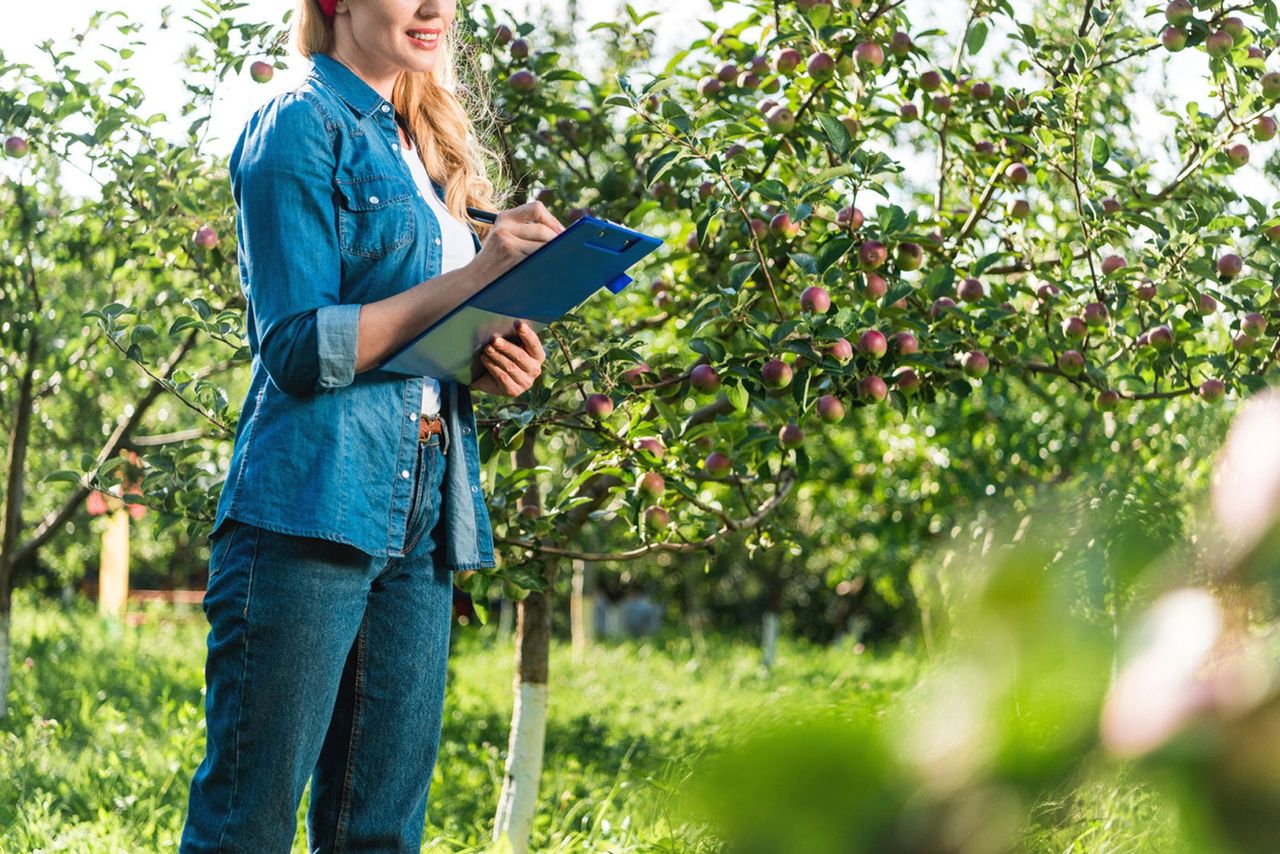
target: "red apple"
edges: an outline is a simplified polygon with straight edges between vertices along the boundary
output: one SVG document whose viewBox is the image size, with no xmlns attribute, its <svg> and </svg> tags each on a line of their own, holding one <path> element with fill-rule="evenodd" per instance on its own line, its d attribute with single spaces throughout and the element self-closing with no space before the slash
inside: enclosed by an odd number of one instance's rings
<svg viewBox="0 0 1280 854">
<path fill-rule="evenodd" d="M 1071 316 L 1066 318 L 1062 321 L 1061 330 L 1064 337 L 1070 340 L 1077 341 L 1083 340 L 1087 334 L 1087 325 L 1083 317 L 1075 316 Z"/>
<path fill-rule="evenodd" d="M 917 353 L 919 348 L 917 339 L 911 332 L 901 331 L 892 336 L 891 341 L 898 355 L 909 355 Z"/>
<path fill-rule="evenodd" d="M 860 228 L 864 221 L 864 216 L 860 210 L 855 207 L 847 206 L 840 209 L 836 215 L 836 221 L 837 225 L 854 230 Z"/>
<path fill-rule="evenodd" d="M 1200 294 L 1198 301 L 1198 310 L 1200 314 L 1207 315 L 1215 313 L 1219 309 L 1219 304 L 1217 300 L 1209 294 Z"/>
<path fill-rule="evenodd" d="M 665 480 L 660 473 L 653 471 L 648 471 L 641 475 L 637 484 L 637 490 L 642 494 L 654 498 L 658 498 L 665 492 Z"/>
<path fill-rule="evenodd" d="M 884 296 L 887 292 L 887 283 L 885 279 L 877 274 L 869 272 L 865 274 L 864 289 L 866 294 L 869 298 L 878 300 Z"/>
<path fill-rule="evenodd" d="M 953 105 L 952 99 L 946 95 L 934 95 L 931 99 L 931 106 L 934 111 L 940 113 L 949 113 Z"/>
<path fill-rule="evenodd" d="M 930 92 L 934 92 L 942 86 L 943 80 L 942 76 L 938 71 L 932 70 L 928 70 L 921 74 L 917 83 L 923 91 Z"/>
<path fill-rule="evenodd" d="M 1149 301 L 1157 295 L 1157 287 L 1154 282 L 1148 280 L 1140 283 L 1135 287 L 1134 292 L 1138 298 Z"/>
<path fill-rule="evenodd" d="M 732 465 L 730 458 L 723 453 L 716 451 L 708 455 L 704 461 L 704 470 L 710 475 L 714 477 L 722 477 L 726 475 L 731 471 Z"/>
<path fill-rule="evenodd" d="M 1026 183 L 1029 177 L 1029 172 L 1026 166 L 1021 163 L 1013 163 L 1006 169 L 1006 175 L 1012 183 L 1020 185 Z"/>
<path fill-rule="evenodd" d="M 1204 46 L 1207 53 L 1211 56 L 1217 57 L 1222 56 L 1229 52 L 1234 45 L 1234 39 L 1231 34 L 1223 30 L 1218 30 L 1208 35 L 1204 42 Z"/>
<path fill-rule="evenodd" d="M 855 46 L 854 55 L 858 64 L 865 68 L 878 68 L 884 64 L 884 52 L 880 45 L 873 42 L 862 42 Z"/>
<path fill-rule="evenodd" d="M 26 139 L 15 135 L 7 138 L 4 146 L 6 155 L 10 157 L 19 158 L 25 156 L 29 149 L 29 145 Z"/>
<path fill-rule="evenodd" d="M 271 64 L 264 61 L 254 61 L 250 67 L 250 76 L 255 82 L 262 83 L 267 83 L 272 79 L 274 72 L 274 68 Z"/>
<path fill-rule="evenodd" d="M 790 74 L 799 64 L 802 58 L 799 52 L 793 48 L 784 48 L 776 54 L 775 58 L 774 67 L 777 73 L 785 75 Z"/>
<path fill-rule="evenodd" d="M 979 100 L 985 100 L 990 98 L 993 93 L 993 89 L 990 83 L 983 81 L 976 81 L 971 88 L 970 93 L 973 98 Z"/>
<path fill-rule="evenodd" d="M 795 422 L 790 422 L 782 427 L 779 431 L 778 436 L 779 442 L 783 448 L 796 448 L 803 444 L 804 436 L 804 432 Z"/>
<path fill-rule="evenodd" d="M 498 24 L 494 30 L 494 40 L 497 45 L 501 46 L 505 46 L 511 42 L 514 36 L 512 29 L 508 26 L 504 24 Z"/>
<path fill-rule="evenodd" d="M 514 90 L 518 92 L 527 93 L 533 91 L 537 84 L 537 78 L 533 71 L 526 69 L 521 69 L 512 73 L 508 79 L 508 85 Z"/>
<path fill-rule="evenodd" d="M 1014 218 L 1019 219 L 1025 219 L 1029 217 L 1032 211 L 1030 203 L 1025 199 L 1016 199 L 1009 205 L 1009 215 Z"/>
<path fill-rule="evenodd" d="M 655 460 L 660 460 L 664 457 L 665 448 L 661 440 L 655 437 L 643 437 L 636 440 L 635 447 L 637 451 L 651 455 Z"/>
<path fill-rule="evenodd" d="M 589 417 L 595 420 L 602 420 L 608 416 L 614 409 L 614 403 L 606 394 L 590 394 L 585 401 L 585 410 Z"/>
<path fill-rule="evenodd" d="M 963 280 L 957 287 L 957 296 L 961 301 L 970 303 L 979 301 L 985 297 L 985 289 L 980 280 L 971 277 Z"/>
<path fill-rule="evenodd" d="M 197 247 L 204 249 L 213 249 L 217 244 L 218 240 L 218 236 L 215 230 L 211 227 L 207 225 L 202 225 L 194 232 L 192 240 Z"/>
<path fill-rule="evenodd" d="M 1101 270 L 1104 276 L 1109 276 L 1128 266 L 1124 257 L 1117 255 L 1110 255 L 1103 259 L 1101 266 Z"/>
<path fill-rule="evenodd" d="M 915 370 L 910 368 L 901 368 L 895 373 L 894 378 L 895 383 L 899 389 L 905 394 L 909 394 L 918 389 L 921 383 L 921 379 Z"/>
<path fill-rule="evenodd" d="M 980 378 L 988 373 L 990 365 L 987 356 L 979 350 L 973 350 L 964 354 L 960 359 L 961 369 L 967 376 L 975 378 Z"/>
<path fill-rule="evenodd" d="M 901 105 L 899 112 L 900 119 L 904 122 L 912 122 L 917 120 L 919 116 L 919 112 L 917 106 L 911 102 L 907 102 Z"/>
<path fill-rule="evenodd" d="M 887 261 L 888 251 L 884 244 L 875 240 L 867 240 L 862 243 L 859 249 L 859 262 L 864 270 L 876 270 Z"/>
<path fill-rule="evenodd" d="M 1228 253 L 1219 258 L 1217 264 L 1217 272 L 1222 279 L 1229 279 L 1233 278 L 1241 273 L 1243 268 L 1243 261 L 1239 255 L 1232 253 Z"/>
<path fill-rule="evenodd" d="M 530 43 L 526 39 L 518 38 L 511 42 L 508 48 L 510 54 L 513 59 L 521 60 L 528 57 L 531 49 Z"/>
<path fill-rule="evenodd" d="M 810 286 L 803 291 L 800 297 L 800 307 L 803 312 L 808 313 L 824 314 L 829 311 L 831 304 L 830 296 L 824 288 L 817 286 Z"/>
<path fill-rule="evenodd" d="M 1089 327 L 1096 328 L 1101 328 L 1106 326 L 1108 319 L 1108 312 L 1104 304 L 1097 302 L 1091 302 L 1084 307 L 1084 320 Z"/>
<path fill-rule="evenodd" d="M 899 30 L 894 32 L 890 40 L 890 53 L 897 58 L 902 59 L 907 57 L 913 47 L 913 43 L 908 33 Z"/>
<path fill-rule="evenodd" d="M 761 379 L 767 387 L 775 389 L 783 388 L 789 385 L 793 378 L 793 371 L 790 365 L 778 358 L 772 358 L 765 363 L 761 370 Z"/>
<path fill-rule="evenodd" d="M 671 521 L 669 513 L 663 508 L 658 506 L 648 506 L 643 513 L 643 521 L 646 529 L 652 533 L 659 533 L 667 529 Z"/>
<path fill-rule="evenodd" d="M 703 393 L 713 393 L 721 386 L 721 381 L 715 369 L 705 364 L 699 364 L 693 368 L 690 374 L 690 385 L 697 391 Z"/>
<path fill-rule="evenodd" d="M 739 75 L 739 70 L 737 66 L 729 61 L 720 65 L 717 69 L 716 75 L 722 81 L 726 83 L 733 83 Z"/>
<path fill-rule="evenodd" d="M 1153 328 L 1146 333 L 1151 346 L 1160 351 L 1167 351 L 1172 348 L 1174 339 L 1171 328 L 1167 325 L 1160 325 Z"/>
<path fill-rule="evenodd" d="M 1164 47 L 1170 52 L 1178 52 L 1185 48 L 1188 38 L 1187 33 L 1175 26 L 1169 26 L 1164 29 L 1161 34 L 1161 41 Z"/>
<path fill-rule="evenodd" d="M 1100 201 L 1103 213 L 1109 215 L 1117 213 L 1121 210 L 1121 203 L 1114 197 L 1103 197 Z"/>
<path fill-rule="evenodd" d="M 1276 136 L 1278 128 L 1276 119 L 1270 116 L 1261 116 L 1255 122 L 1252 129 L 1252 136 L 1254 140 L 1262 142 L 1268 141 Z"/>
<path fill-rule="evenodd" d="M 1229 146 L 1226 150 L 1226 155 L 1229 162 L 1233 168 L 1239 168 L 1249 162 L 1250 154 L 1248 146 L 1242 143 L 1237 143 Z"/>
<path fill-rule="evenodd" d="M 1255 338 L 1260 336 L 1265 333 L 1267 322 L 1266 318 L 1260 314 L 1251 312 L 1245 315 L 1241 324 L 1241 331 L 1245 334 Z"/>
<path fill-rule="evenodd" d="M 853 354 L 853 350 L 852 346 L 848 340 L 842 337 L 833 342 L 824 352 L 841 364 L 847 364 L 852 358 Z"/>
<path fill-rule="evenodd" d="M 1189 0 L 1172 0 L 1165 8 L 1165 16 L 1169 23 L 1174 24 L 1183 24 L 1193 16 L 1194 8 Z"/>
<path fill-rule="evenodd" d="M 1245 333 L 1241 333 L 1233 337 L 1232 341 L 1233 349 L 1240 353 L 1247 354 L 1251 353 L 1257 346 L 1257 341 Z"/>
<path fill-rule="evenodd" d="M 1204 381 L 1199 387 L 1198 391 L 1203 400 L 1210 403 L 1218 402 L 1225 396 L 1225 384 L 1219 379 L 1212 378 Z"/>
<path fill-rule="evenodd" d="M 874 375 L 869 375 L 860 379 L 857 385 L 857 390 L 860 397 L 866 400 L 873 401 L 883 401 L 886 397 L 888 393 L 887 385 L 881 377 Z"/>
<path fill-rule="evenodd" d="M 1057 364 L 1058 368 L 1068 377 L 1076 377 L 1083 371 L 1084 365 L 1084 358 L 1082 354 L 1075 350 L 1066 350 L 1058 357 Z"/>
<path fill-rule="evenodd" d="M 888 344 L 885 336 L 877 330 L 871 329 L 865 331 L 860 335 L 857 346 L 859 352 L 872 358 L 879 359 L 886 353 Z"/>
<path fill-rule="evenodd" d="M 807 72 L 812 79 L 819 82 L 824 82 L 829 80 L 834 76 L 836 65 L 834 58 L 828 53 L 820 51 L 811 55 L 807 61 L 806 66 Z"/>
<path fill-rule="evenodd" d="M 929 314 L 932 319 L 936 319 L 952 309 L 956 309 L 956 303 L 950 298 L 944 296 L 936 299 L 930 308 Z"/>
<path fill-rule="evenodd" d="M 1268 100 L 1274 101 L 1280 99 L 1280 72 L 1272 71 L 1263 75 L 1260 79 L 1260 87 L 1262 95 Z"/>
<path fill-rule="evenodd" d="M 775 236 L 787 238 L 796 236 L 801 231 L 801 224 L 797 222 L 793 222 L 787 212 L 783 211 L 775 215 L 770 222 L 770 230 Z"/>
<path fill-rule="evenodd" d="M 919 244 L 911 242 L 905 242 L 898 245 L 896 251 L 896 259 L 899 270 L 910 271 L 918 269 L 923 264 L 923 249 Z"/>
<path fill-rule="evenodd" d="M 823 395 L 818 400 L 816 406 L 817 412 L 821 420 L 827 423 L 836 423 L 843 419 L 845 412 L 844 406 L 839 399 L 832 395 Z"/>
<path fill-rule="evenodd" d="M 1098 395 L 1095 401 L 1095 407 L 1100 411 L 1106 412 L 1113 411 L 1118 407 L 1120 400 L 1120 396 L 1118 392 L 1114 390 L 1105 390 Z"/>
<path fill-rule="evenodd" d="M 717 94 L 723 90 L 724 84 L 719 78 L 710 75 L 700 78 L 697 86 L 699 93 L 705 97 L 711 97 Z"/>
</svg>

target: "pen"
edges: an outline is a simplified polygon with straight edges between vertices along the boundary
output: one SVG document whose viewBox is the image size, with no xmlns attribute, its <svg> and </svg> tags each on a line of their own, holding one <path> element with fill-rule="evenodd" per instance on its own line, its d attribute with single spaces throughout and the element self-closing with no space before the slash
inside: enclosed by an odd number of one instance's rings
<svg viewBox="0 0 1280 854">
<path fill-rule="evenodd" d="M 466 211 L 469 216 L 478 221 L 491 224 L 496 221 L 497 213 L 471 207 L 467 207 Z"/>
</svg>

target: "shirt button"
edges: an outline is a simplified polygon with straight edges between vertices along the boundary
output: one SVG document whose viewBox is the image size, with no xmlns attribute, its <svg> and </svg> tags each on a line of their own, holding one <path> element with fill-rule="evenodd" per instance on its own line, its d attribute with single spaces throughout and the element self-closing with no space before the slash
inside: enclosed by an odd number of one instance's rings
<svg viewBox="0 0 1280 854">
<path fill-rule="evenodd" d="M 464 435 L 470 433 L 471 429 L 468 427 L 463 427 L 462 431 Z"/>
<path fill-rule="evenodd" d="M 387 113 L 391 111 L 391 106 L 384 103 L 381 107 L 382 112 Z"/>
<path fill-rule="evenodd" d="M 478 487 L 472 485 L 471 490 L 474 493 L 478 492 Z"/>
<path fill-rule="evenodd" d="M 369 203 L 372 205 L 378 205 L 380 202 L 380 198 L 376 196 L 369 196 Z"/>
<path fill-rule="evenodd" d="M 393 150 L 397 150 L 398 151 L 400 147 L 398 143 L 392 143 L 392 146 Z"/>
<path fill-rule="evenodd" d="M 407 470 L 405 470 L 401 472 L 401 477 L 407 480 L 410 476 L 410 472 Z"/>
<path fill-rule="evenodd" d="M 434 245 L 440 245 L 442 241 L 438 238 L 434 239 Z"/>
</svg>

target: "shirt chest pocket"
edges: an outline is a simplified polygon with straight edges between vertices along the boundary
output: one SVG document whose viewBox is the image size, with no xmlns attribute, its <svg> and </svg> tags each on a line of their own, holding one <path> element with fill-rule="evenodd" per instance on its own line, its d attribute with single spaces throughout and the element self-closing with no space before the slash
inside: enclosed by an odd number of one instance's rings
<svg viewBox="0 0 1280 854">
<path fill-rule="evenodd" d="M 409 186 L 403 179 L 393 176 L 370 176 L 337 180 L 339 232 L 339 246 L 343 252 L 359 257 L 377 259 L 410 245 L 415 237 L 415 219 Z"/>
</svg>

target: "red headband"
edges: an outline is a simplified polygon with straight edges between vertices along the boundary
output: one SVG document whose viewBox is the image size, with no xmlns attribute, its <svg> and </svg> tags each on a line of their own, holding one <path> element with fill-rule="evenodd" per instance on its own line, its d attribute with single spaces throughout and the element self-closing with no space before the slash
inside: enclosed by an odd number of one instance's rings
<svg viewBox="0 0 1280 854">
<path fill-rule="evenodd" d="M 317 3 L 324 14 L 330 18 L 334 17 L 336 13 L 336 6 L 337 0 L 317 0 Z"/>
</svg>

